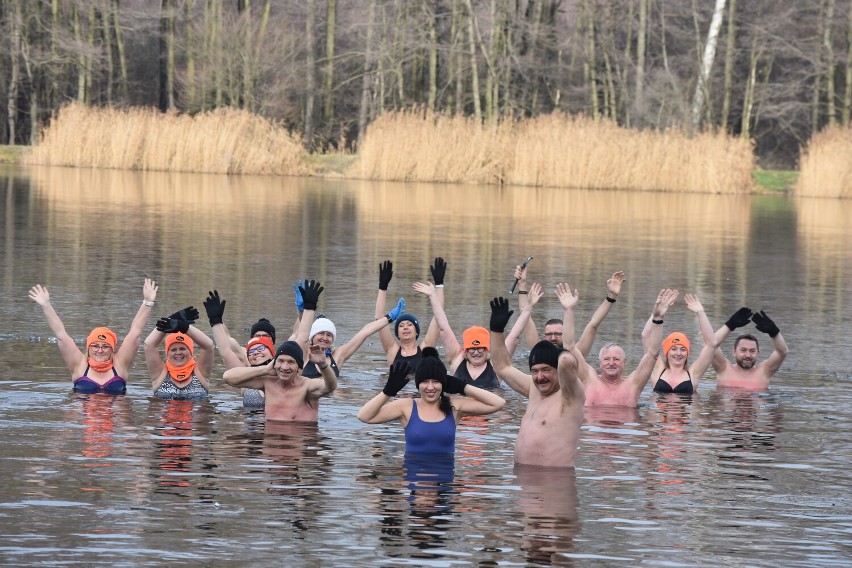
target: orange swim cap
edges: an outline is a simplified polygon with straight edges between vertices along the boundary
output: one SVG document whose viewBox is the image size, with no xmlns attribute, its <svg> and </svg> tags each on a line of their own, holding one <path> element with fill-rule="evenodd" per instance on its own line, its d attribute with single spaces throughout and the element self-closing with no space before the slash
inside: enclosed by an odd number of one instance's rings
<svg viewBox="0 0 852 568">
<path fill-rule="evenodd" d="M 169 347 L 175 343 L 182 343 L 186 345 L 192 355 L 194 355 L 194 343 L 192 339 L 186 334 L 182 333 L 171 333 L 167 335 L 165 341 L 165 348 L 168 353 Z"/>
<path fill-rule="evenodd" d="M 86 340 L 86 349 L 88 350 L 91 344 L 97 341 L 107 342 L 114 351 L 117 343 L 117 337 L 115 333 L 108 328 L 104 327 L 97 327 L 91 331 Z"/>
<path fill-rule="evenodd" d="M 490 332 L 482 327 L 475 326 L 467 329 L 463 332 L 463 348 L 466 349 L 483 347 L 490 352 Z"/>
<path fill-rule="evenodd" d="M 664 339 L 662 344 L 663 348 L 664 357 L 667 357 L 670 350 L 674 345 L 682 345 L 686 347 L 688 357 L 690 350 L 690 340 L 682 333 L 678 332 L 674 332 Z"/>
</svg>

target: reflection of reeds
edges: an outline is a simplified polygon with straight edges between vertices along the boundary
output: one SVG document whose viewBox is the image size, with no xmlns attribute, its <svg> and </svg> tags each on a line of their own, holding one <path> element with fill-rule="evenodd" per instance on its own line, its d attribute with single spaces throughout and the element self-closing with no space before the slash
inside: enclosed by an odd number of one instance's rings
<svg viewBox="0 0 852 568">
<path fill-rule="evenodd" d="M 385 114 L 372 124 L 360 151 L 355 173 L 365 179 L 374 179 L 485 184 L 496 183 L 536 186 L 716 193 L 742 193 L 752 190 L 753 153 L 749 143 L 720 133 L 703 133 L 693 137 L 676 131 L 656 132 L 624 129 L 611 122 L 554 114 L 516 122 L 504 122 L 498 125 L 481 125 L 473 119 L 411 112 Z"/>
<path fill-rule="evenodd" d="M 829 127 L 812 137 L 806 150 L 802 152 L 799 177 L 796 189 L 798 195 L 808 197 L 848 197 L 852 196 L 852 148 L 852 128 L 845 127 Z"/>
<path fill-rule="evenodd" d="M 303 164 L 306 153 L 298 141 L 285 130 L 260 117 L 241 110 L 221 109 L 195 116 L 160 113 L 152 109 L 119 110 L 104 108 L 94 108 L 73 104 L 63 108 L 42 134 L 40 142 L 24 160 L 31 164 L 146 170 L 241 174 L 301 175 L 307 172 Z"/>
</svg>

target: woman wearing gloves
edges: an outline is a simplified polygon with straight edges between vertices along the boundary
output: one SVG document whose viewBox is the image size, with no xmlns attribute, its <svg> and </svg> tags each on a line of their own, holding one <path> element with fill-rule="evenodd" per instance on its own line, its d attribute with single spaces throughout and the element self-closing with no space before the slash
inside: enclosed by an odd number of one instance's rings
<svg viewBox="0 0 852 568">
<path fill-rule="evenodd" d="M 29 298 L 41 306 L 48 323 L 57 340 L 60 351 L 70 372 L 74 391 L 82 393 L 102 393 L 116 395 L 126 394 L 126 382 L 141 340 L 141 335 L 153 307 L 158 288 L 153 280 L 146 278 L 144 282 L 142 303 L 121 346 L 116 350 L 117 336 L 113 331 L 105 327 L 98 327 L 92 330 L 86 339 L 86 353 L 81 351 L 67 332 L 61 320 L 51 304 L 48 289 L 41 285 L 35 285 L 28 293 Z"/>
<path fill-rule="evenodd" d="M 193 325 L 199 314 L 195 307 L 190 306 L 158 321 L 156 327 L 145 340 L 144 347 L 147 368 L 151 379 L 154 393 L 157 398 L 180 400 L 202 400 L 208 397 L 210 375 L 212 371 L 214 352 L 214 341 Z M 162 360 L 158 347 L 165 339 L 166 361 Z"/>
<path fill-rule="evenodd" d="M 487 415 L 502 409 L 506 403 L 504 399 L 492 392 L 467 384 L 460 379 L 449 375 L 436 350 L 428 347 L 423 349 L 423 357 L 415 373 L 415 381 L 420 397 L 389 400 L 398 394 L 407 383 L 410 370 L 406 362 L 396 362 L 390 368 L 389 377 L 383 391 L 365 404 L 356 417 L 364 423 L 376 424 L 399 420 L 405 432 L 406 453 L 454 455 L 456 425 L 464 415 Z M 466 395 L 449 397 L 448 395 Z"/>
</svg>

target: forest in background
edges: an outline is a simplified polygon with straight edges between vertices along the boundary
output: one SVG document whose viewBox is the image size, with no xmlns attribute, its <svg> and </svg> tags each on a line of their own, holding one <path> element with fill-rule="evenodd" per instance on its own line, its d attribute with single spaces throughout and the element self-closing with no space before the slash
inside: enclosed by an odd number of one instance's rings
<svg viewBox="0 0 852 568">
<path fill-rule="evenodd" d="M 800 148 L 827 125 L 849 126 L 852 107 L 852 0 L 611 0 L 111 0 L 0 0 L 0 98 L 0 144 L 30 144 L 60 107 L 69 102 L 118 108 L 143 107 L 193 114 L 225 107 L 247 110 L 281 124 L 313 150 L 354 150 L 371 122 L 386 112 L 411 108 L 472 117 L 485 122 L 534 117 L 554 112 L 609 119 L 626 128 L 649 129 L 717 130 L 752 140 L 762 166 L 786 169 L 797 167 Z"/>
</svg>

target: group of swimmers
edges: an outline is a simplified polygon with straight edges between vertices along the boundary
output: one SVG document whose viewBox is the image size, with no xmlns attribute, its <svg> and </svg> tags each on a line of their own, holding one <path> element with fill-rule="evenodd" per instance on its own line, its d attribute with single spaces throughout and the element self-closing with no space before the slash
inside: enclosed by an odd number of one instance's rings
<svg viewBox="0 0 852 568">
<path fill-rule="evenodd" d="M 518 464 L 573 468 L 585 406 L 603 405 L 637 407 L 641 392 L 654 376 L 654 391 L 691 394 L 711 364 L 715 368 L 718 386 L 763 391 L 789 351 L 777 325 L 764 313 L 741 308 L 715 332 L 697 296 L 685 294 L 686 307 L 696 314 L 704 344 L 698 356 L 689 364 L 691 341 L 679 331 L 662 338 L 663 317 L 680 296 L 678 290 L 661 290 L 642 332 L 643 354 L 635 369 L 624 377 L 626 358 L 624 349 L 614 343 L 602 346 L 598 357 L 600 373 L 586 361 L 599 327 L 620 294 L 625 274 L 616 271 L 606 282 L 607 294 L 577 340 L 573 313 L 580 295 L 564 282 L 554 290 L 563 310 L 562 319 L 547 320 L 541 340 L 530 315 L 544 293 L 540 284 L 527 285 L 527 266 L 515 268 L 520 314 L 508 335 L 504 334 L 513 313 L 506 298 L 493 298 L 488 329 L 476 325 L 465 330 L 460 344 L 450 326 L 443 305 L 447 263 L 439 256 L 431 266 L 432 281 L 414 283 L 413 289 L 429 298 L 433 317 L 421 342 L 420 320 L 405 311 L 405 299 L 400 299 L 392 310 L 385 312 L 387 290 L 394 274 L 391 260 L 380 263 L 375 318 L 343 345 L 333 347 L 337 332 L 332 321 L 316 312 L 323 287 L 313 279 L 294 285 L 297 317 L 290 337 L 276 348 L 276 328 L 264 317 L 251 326 L 251 338 L 244 347 L 232 337 L 224 321 L 225 302 L 214 289 L 203 303 L 213 334 L 212 339 L 194 325 L 201 314 L 191 306 L 159 319 L 144 342 L 145 359 L 155 397 L 196 400 L 207 397 L 216 346 L 224 361 L 224 382 L 242 389 L 244 406 L 264 409 L 266 420 L 317 422 L 320 398 L 335 390 L 342 366 L 372 334 L 378 333 L 390 368 L 384 389 L 364 404 L 356 417 L 371 424 L 399 421 L 405 432 L 406 454 L 453 454 L 456 426 L 464 415 L 487 415 L 501 410 L 507 402 L 492 390 L 504 383 L 528 400 L 515 445 L 515 460 Z M 93 329 L 82 352 L 66 331 L 43 285 L 35 285 L 28 296 L 41 306 L 72 377 L 74 392 L 124 395 L 129 372 L 156 299 L 158 287 L 153 280 L 145 278 L 141 305 L 120 347 L 115 333 L 104 326 Z M 758 363 L 759 345 L 755 335 L 741 334 L 735 341 L 730 362 L 719 347 L 732 331 L 753 324 L 772 339 L 774 350 L 766 360 Z M 529 348 L 529 374 L 513 367 L 512 356 L 523 335 Z M 419 397 L 397 396 L 413 377 Z M 449 369 L 435 348 L 441 341 Z M 165 342 L 165 361 L 158 349 Z"/>
</svg>

